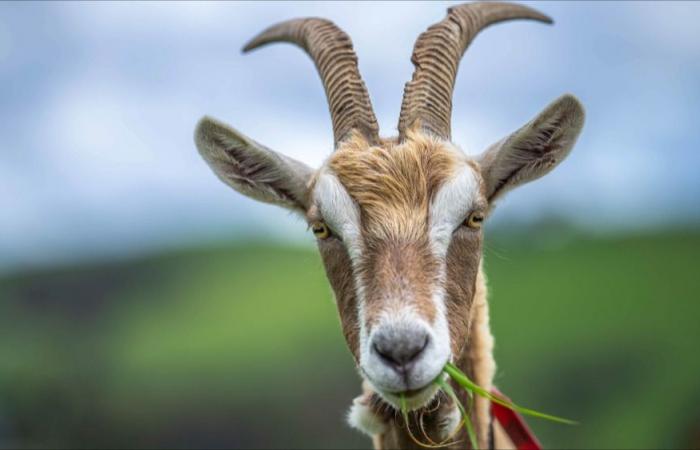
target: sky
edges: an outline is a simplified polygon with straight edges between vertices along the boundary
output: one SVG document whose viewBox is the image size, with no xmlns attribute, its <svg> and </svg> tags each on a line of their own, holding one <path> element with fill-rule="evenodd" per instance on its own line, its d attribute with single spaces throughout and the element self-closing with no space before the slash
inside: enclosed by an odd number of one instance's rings
<svg viewBox="0 0 700 450">
<path fill-rule="evenodd" d="M 202 115 L 214 116 L 270 147 L 314 166 L 320 165 L 332 149 L 332 130 L 323 89 L 312 62 L 299 49 L 280 43 L 243 56 L 239 50 L 251 37 L 273 23 L 295 17 L 320 16 L 333 20 L 352 37 L 383 135 L 395 135 L 403 87 L 413 71 L 410 56 L 416 37 L 429 25 L 442 19 L 450 2 L 363 3 L 2 2 L 0 8 L 0 271 L 87 259 L 110 258 L 218 240 L 252 239 L 305 244 L 313 242 L 303 222 L 285 211 L 244 198 L 219 181 L 200 158 L 193 143 L 193 128 Z M 619 232 L 699 224 L 700 101 L 700 2 L 524 2 L 555 18 L 554 26 L 525 21 L 500 24 L 483 31 L 473 42 L 461 64 L 454 93 L 453 140 L 472 155 L 521 126 L 562 93 L 574 93 L 586 107 L 587 122 L 572 155 L 548 176 L 508 194 L 492 216 L 493 225 L 523 226 L 556 217 L 585 230 Z"/>
</svg>

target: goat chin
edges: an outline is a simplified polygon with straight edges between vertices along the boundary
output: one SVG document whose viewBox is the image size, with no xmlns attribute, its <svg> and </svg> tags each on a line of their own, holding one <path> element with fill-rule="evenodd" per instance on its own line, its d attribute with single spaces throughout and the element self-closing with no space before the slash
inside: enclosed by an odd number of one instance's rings
<svg viewBox="0 0 700 450">
<path fill-rule="evenodd" d="M 375 412 L 371 405 L 372 394 L 368 392 L 355 398 L 348 412 L 347 417 L 348 424 L 355 429 L 370 437 L 376 437 L 387 432 L 390 425 L 385 418 Z M 439 435 L 441 439 L 446 439 L 453 434 L 461 422 L 461 414 L 455 404 L 449 412 L 439 419 L 438 425 L 439 429 Z M 431 401 L 435 394 L 435 391 L 428 401 L 413 409 L 418 409 L 424 406 Z"/>
</svg>

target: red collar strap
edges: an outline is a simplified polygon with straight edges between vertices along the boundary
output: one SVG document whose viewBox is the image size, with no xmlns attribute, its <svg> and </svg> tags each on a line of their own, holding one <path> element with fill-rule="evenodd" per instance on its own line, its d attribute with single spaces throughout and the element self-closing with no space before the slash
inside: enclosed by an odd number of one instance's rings
<svg viewBox="0 0 700 450">
<path fill-rule="evenodd" d="M 491 411 L 492 415 L 500 425 L 512 442 L 515 448 L 519 450 L 541 450 L 542 446 L 526 423 L 524 419 L 519 413 L 501 405 L 491 402 Z M 492 394 L 510 400 L 497 389 L 493 387 Z"/>
</svg>

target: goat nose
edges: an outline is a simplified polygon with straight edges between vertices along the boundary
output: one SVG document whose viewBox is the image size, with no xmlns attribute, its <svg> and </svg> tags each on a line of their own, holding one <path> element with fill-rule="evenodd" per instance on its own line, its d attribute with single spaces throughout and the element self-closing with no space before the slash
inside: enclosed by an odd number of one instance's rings
<svg viewBox="0 0 700 450">
<path fill-rule="evenodd" d="M 377 331 L 373 338 L 372 347 L 381 360 L 387 365 L 399 372 L 404 372 L 410 369 L 411 364 L 419 359 L 421 355 L 428 346 L 430 338 L 427 331 L 417 328 L 390 328 L 388 327 Z"/>
</svg>

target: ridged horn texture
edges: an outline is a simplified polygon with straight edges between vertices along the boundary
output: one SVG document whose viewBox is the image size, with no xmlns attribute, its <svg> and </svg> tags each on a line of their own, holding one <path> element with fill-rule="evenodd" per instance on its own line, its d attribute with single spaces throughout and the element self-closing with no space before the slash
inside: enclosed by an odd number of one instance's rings
<svg viewBox="0 0 700 450">
<path fill-rule="evenodd" d="M 350 37 L 331 21 L 319 18 L 304 18 L 286 21 L 272 26 L 253 39 L 242 50 L 246 52 L 264 45 L 275 42 L 286 42 L 298 45 L 309 55 L 314 62 L 322 80 L 328 101 L 333 125 L 335 147 L 353 130 L 358 130 L 372 143 L 378 142 L 378 126 L 366 87 L 359 74 L 357 57 Z"/>
<path fill-rule="evenodd" d="M 407 130 L 419 121 L 422 128 L 448 141 L 451 137 L 452 96 L 459 63 L 468 46 L 481 29 L 495 23 L 517 19 L 528 19 L 549 23 L 553 23 L 549 17 L 533 9 L 521 5 L 498 2 L 475 2 L 449 8 L 447 18 L 433 25 L 418 37 L 411 60 L 415 67 L 412 79 L 405 87 L 398 126 L 400 139 L 404 139 Z"/>
</svg>

